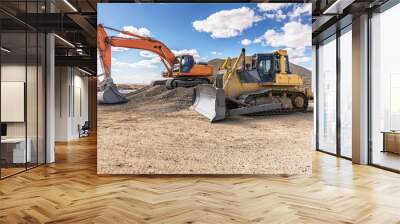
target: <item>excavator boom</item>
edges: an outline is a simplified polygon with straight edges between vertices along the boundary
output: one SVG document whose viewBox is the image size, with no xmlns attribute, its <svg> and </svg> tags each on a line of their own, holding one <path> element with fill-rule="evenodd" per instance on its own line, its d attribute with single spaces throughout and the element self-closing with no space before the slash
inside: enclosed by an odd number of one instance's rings
<svg viewBox="0 0 400 224">
<path fill-rule="evenodd" d="M 175 61 L 175 56 L 171 50 L 167 46 L 161 42 L 155 39 L 148 37 L 142 36 L 125 31 L 121 31 L 116 29 L 104 26 L 100 24 L 97 29 L 98 29 L 98 46 L 100 54 L 100 57 L 104 71 L 108 71 L 110 75 L 111 63 L 111 47 L 121 47 L 126 48 L 146 50 L 156 54 L 160 57 L 166 67 L 168 71 L 169 77 L 172 77 L 172 68 Z M 132 37 L 134 38 L 128 38 L 112 36 L 107 35 L 106 28 Z"/>
<path fill-rule="evenodd" d="M 208 77 L 213 75 L 213 68 L 206 64 L 197 64 L 195 63 L 192 55 L 187 55 L 175 56 L 174 54 L 165 44 L 158 40 L 149 37 L 143 36 L 126 31 L 123 31 L 108 27 L 99 24 L 97 28 L 98 33 L 97 38 L 99 55 L 104 73 L 104 79 L 100 85 L 101 92 L 98 95 L 98 101 L 101 103 L 110 104 L 126 102 L 127 100 L 118 90 L 111 77 L 111 47 L 118 47 L 144 50 L 149 51 L 159 56 L 167 71 L 163 72 L 163 76 L 171 79 L 164 81 L 167 88 L 174 88 L 179 86 L 188 87 L 194 86 L 198 84 L 209 83 Z M 126 35 L 128 37 L 112 36 L 108 36 L 106 30 L 107 29 Z"/>
</svg>

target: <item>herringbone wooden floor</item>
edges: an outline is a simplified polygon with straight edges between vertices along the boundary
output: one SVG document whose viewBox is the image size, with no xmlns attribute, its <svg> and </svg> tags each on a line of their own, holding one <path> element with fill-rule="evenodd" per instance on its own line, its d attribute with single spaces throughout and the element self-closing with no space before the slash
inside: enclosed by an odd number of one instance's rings
<svg viewBox="0 0 400 224">
<path fill-rule="evenodd" d="M 77 142 L 57 145 L 57 163 L 40 167 L 10 178 L 0 181 L 0 223 L 174 223 L 326 223 L 400 223 L 400 175 L 371 167 L 352 165 L 349 161 L 315 152 L 313 174 L 310 178 L 265 176 L 96 176 L 96 139 L 92 137 Z"/>
</svg>

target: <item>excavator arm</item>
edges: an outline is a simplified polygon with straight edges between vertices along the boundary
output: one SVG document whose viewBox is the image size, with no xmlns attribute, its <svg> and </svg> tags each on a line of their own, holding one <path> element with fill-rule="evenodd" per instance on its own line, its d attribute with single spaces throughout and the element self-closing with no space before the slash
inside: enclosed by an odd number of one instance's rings
<svg viewBox="0 0 400 224">
<path fill-rule="evenodd" d="M 183 86 L 188 87 L 209 82 L 208 76 L 212 76 L 213 72 L 212 66 L 208 65 L 194 63 L 193 56 L 189 55 L 183 55 L 176 57 L 173 53 L 164 43 L 152 38 L 143 36 L 126 31 L 123 31 L 108 27 L 99 24 L 97 28 L 97 37 L 99 57 L 100 59 L 104 74 L 104 78 L 99 85 L 98 102 L 106 104 L 113 104 L 127 102 L 127 100 L 124 95 L 119 92 L 111 77 L 111 47 L 119 47 L 137 49 L 146 50 L 158 55 L 168 71 L 162 74 L 164 77 L 171 78 L 164 84 L 169 88 L 175 88 L 179 86 Z M 124 34 L 129 37 L 108 36 L 106 29 Z M 174 65 L 179 63 L 179 67 L 178 71 L 174 71 Z M 192 60 L 187 60 L 190 56 Z M 178 80 L 181 76 L 182 78 Z"/>
<path fill-rule="evenodd" d="M 99 24 L 97 28 L 97 38 L 99 54 L 101 62 L 105 77 L 107 78 L 111 76 L 111 47 L 119 47 L 146 50 L 156 54 L 160 57 L 168 72 L 168 76 L 172 76 L 172 71 L 176 58 L 172 51 L 163 43 L 155 39 L 148 37 L 141 36 L 127 31 L 123 31 L 108 27 Z M 132 37 L 133 38 L 127 38 L 112 36 L 107 35 L 106 29 L 112 30 Z"/>
</svg>

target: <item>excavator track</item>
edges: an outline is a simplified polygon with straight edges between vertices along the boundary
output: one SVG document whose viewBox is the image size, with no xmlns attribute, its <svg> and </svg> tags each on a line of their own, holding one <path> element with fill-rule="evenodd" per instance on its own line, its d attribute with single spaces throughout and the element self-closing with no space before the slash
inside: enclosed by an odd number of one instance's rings
<svg viewBox="0 0 400 224">
<path fill-rule="evenodd" d="M 202 84 L 210 84 L 210 80 L 207 78 L 174 78 L 172 79 L 168 79 L 165 84 L 166 88 L 168 89 L 172 89 L 180 87 L 184 87 L 188 88 L 189 87 L 193 87 Z"/>
<path fill-rule="evenodd" d="M 282 98 L 284 94 L 285 96 L 292 101 L 292 108 L 287 108 L 281 107 L 283 108 L 262 112 L 252 113 L 246 115 L 254 116 L 277 115 L 284 115 L 299 112 L 307 112 L 308 106 L 308 99 L 304 93 L 299 91 L 287 90 L 282 90 L 266 89 L 261 91 L 242 95 L 239 98 L 240 102 L 244 104 L 249 104 L 252 100 L 256 102 L 257 98 L 261 98 L 272 97 L 271 100 L 279 101 L 281 96 Z M 296 107 L 294 101 L 295 97 L 300 97 L 304 100 L 302 107 Z"/>
</svg>

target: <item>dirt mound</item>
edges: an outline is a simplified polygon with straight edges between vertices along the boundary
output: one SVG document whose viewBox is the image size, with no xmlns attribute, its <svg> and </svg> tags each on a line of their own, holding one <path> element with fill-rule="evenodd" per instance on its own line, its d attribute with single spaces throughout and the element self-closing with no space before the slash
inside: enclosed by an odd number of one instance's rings
<svg viewBox="0 0 400 224">
<path fill-rule="evenodd" d="M 172 112 L 188 108 L 191 106 L 192 102 L 193 88 L 186 88 L 180 87 L 170 90 L 168 90 L 164 85 L 159 85 L 157 86 L 148 86 L 138 90 L 132 94 L 127 97 L 129 100 L 128 105 L 133 106 L 139 110 L 158 110 L 158 112 Z"/>
</svg>

